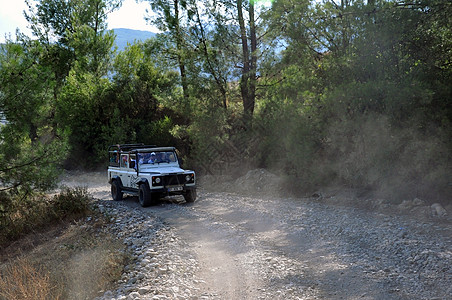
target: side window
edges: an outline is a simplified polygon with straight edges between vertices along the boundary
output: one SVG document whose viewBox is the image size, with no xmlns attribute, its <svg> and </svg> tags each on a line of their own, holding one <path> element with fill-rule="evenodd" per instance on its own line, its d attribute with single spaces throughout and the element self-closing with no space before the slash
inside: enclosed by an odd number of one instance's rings
<svg viewBox="0 0 452 300">
<path fill-rule="evenodd" d="M 135 168 L 136 170 L 136 156 L 135 154 L 131 154 L 130 156 L 129 167 L 131 168 Z"/>
<path fill-rule="evenodd" d="M 121 154 L 121 158 L 120 167 L 127 168 L 128 168 L 128 155 L 126 154 Z"/>
<path fill-rule="evenodd" d="M 117 151 L 111 151 L 109 154 L 109 164 L 110 166 L 114 166 L 118 167 L 119 165 L 119 153 L 118 155 Z"/>
</svg>

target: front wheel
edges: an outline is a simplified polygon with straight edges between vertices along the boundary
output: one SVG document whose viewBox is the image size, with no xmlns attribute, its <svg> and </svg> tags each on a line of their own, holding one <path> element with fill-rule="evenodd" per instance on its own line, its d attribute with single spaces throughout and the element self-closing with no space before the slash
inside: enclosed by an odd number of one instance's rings
<svg viewBox="0 0 452 300">
<path fill-rule="evenodd" d="M 149 187 L 146 185 L 148 184 L 141 184 L 139 188 L 139 201 L 141 206 L 144 207 L 150 206 L 152 203 L 153 205 L 151 193 Z"/>
<path fill-rule="evenodd" d="M 193 203 L 196 199 L 197 196 L 196 189 L 191 189 L 193 190 L 189 190 L 184 194 L 184 198 L 187 203 Z"/>
<path fill-rule="evenodd" d="M 112 197 L 114 201 L 121 201 L 123 198 L 123 193 L 121 190 L 121 185 L 118 180 L 114 180 L 111 185 L 111 191 Z"/>
</svg>

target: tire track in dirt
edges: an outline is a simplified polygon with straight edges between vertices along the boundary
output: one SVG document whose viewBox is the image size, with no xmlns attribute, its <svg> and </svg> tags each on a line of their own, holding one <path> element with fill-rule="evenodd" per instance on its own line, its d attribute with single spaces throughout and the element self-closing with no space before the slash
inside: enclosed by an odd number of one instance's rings
<svg viewBox="0 0 452 300">
<path fill-rule="evenodd" d="M 448 288 L 452 281 L 445 279 L 450 272 L 451 249 L 448 241 L 443 242 L 431 233 L 436 227 L 424 223 L 419 230 L 415 221 L 369 212 L 364 212 L 348 207 L 337 207 L 296 199 L 285 198 L 253 197 L 227 193 L 208 192 L 200 189 L 198 200 L 193 204 L 185 204 L 182 197 L 166 198 L 157 206 L 141 208 L 135 197 L 127 197 L 121 204 L 161 218 L 182 239 L 198 261 L 199 269 L 197 277 L 203 279 L 198 283 L 201 299 L 423 299 L 431 298 L 447 299 L 447 295 L 452 295 L 452 289 Z M 417 257 L 427 257 L 429 277 L 414 274 L 412 263 L 424 267 Z M 92 190 L 96 197 L 103 199 L 109 198 L 109 185 L 97 183 Z M 403 253 L 392 253 L 400 250 L 409 255 L 418 254 L 410 265 Z M 446 259 L 442 266 L 431 265 L 437 256 Z M 427 254 L 422 248 L 428 249 L 429 245 L 439 245 L 437 253 L 431 250 Z M 439 283 L 434 283 L 435 267 L 445 274 L 438 274 Z M 400 244 L 397 249 L 392 247 L 391 243 Z M 403 228 L 404 232 L 399 232 L 398 228 Z"/>
</svg>

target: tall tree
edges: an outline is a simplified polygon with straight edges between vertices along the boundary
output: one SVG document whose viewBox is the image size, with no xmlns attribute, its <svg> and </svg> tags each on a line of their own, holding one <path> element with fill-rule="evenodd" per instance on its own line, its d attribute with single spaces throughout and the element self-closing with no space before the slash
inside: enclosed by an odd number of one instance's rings
<svg viewBox="0 0 452 300">
<path fill-rule="evenodd" d="M 22 37 L 22 43 L 8 41 L 0 47 L 0 114 L 1 118 L 0 127 L 0 192 L 5 192 L 14 195 L 25 196 L 36 191 L 44 191 L 52 188 L 58 174 L 57 170 L 66 153 L 63 137 L 53 128 L 51 111 L 53 100 L 53 93 L 52 88 L 55 82 L 52 72 L 46 65 L 41 64 L 41 60 L 45 59 L 44 50 L 39 42 Z"/>
<path fill-rule="evenodd" d="M 68 134 L 73 153 L 80 149 L 86 149 L 92 153 L 93 146 L 89 145 L 92 140 L 80 139 L 74 133 L 83 128 L 88 124 L 92 124 L 92 130 L 95 131 L 99 128 L 97 110 L 93 110 L 102 94 L 109 86 L 106 77 L 111 69 L 112 55 L 112 47 L 114 43 L 114 33 L 107 30 L 107 14 L 121 6 L 121 0 L 40 0 L 35 2 L 28 1 L 29 9 L 26 15 L 34 34 L 43 47 L 43 58 L 40 62 L 50 70 L 56 83 L 53 87 L 53 100 L 50 106 L 53 123 L 53 128 L 61 128 Z M 79 93 L 74 97 L 66 97 L 73 88 L 79 88 Z M 91 116 L 90 122 L 81 125 L 77 121 L 86 119 L 87 115 Z M 91 136 L 86 132 L 82 132 L 86 136 Z M 87 145 L 82 144 L 83 140 Z M 30 5 L 36 3 L 34 7 Z"/>
<path fill-rule="evenodd" d="M 198 1 L 194 0 L 190 0 L 189 5 L 187 9 L 188 19 L 194 21 L 190 25 L 190 33 L 193 37 L 191 38 L 192 42 L 192 46 L 198 54 L 199 60 L 202 67 L 200 73 L 208 74 L 209 77 L 213 78 L 214 84 L 220 93 L 221 103 L 224 109 L 228 109 L 228 88 L 227 79 L 228 73 L 227 64 L 222 53 L 222 47 L 225 45 L 215 45 L 215 30 L 209 29 L 210 25 L 210 21 L 208 13 L 209 9 L 204 7 L 204 11 L 202 11 Z"/>
<path fill-rule="evenodd" d="M 221 33 L 224 41 L 224 51 L 230 51 L 232 57 L 236 58 L 235 65 L 232 66 L 240 69 L 239 79 L 240 93 L 243 106 L 244 117 L 249 120 L 253 117 L 256 99 L 257 81 L 259 66 L 259 58 L 262 53 L 263 41 L 267 28 L 259 16 L 265 12 L 265 7 L 257 5 L 254 1 L 232 0 L 221 0 L 210 3 L 212 17 L 215 22 L 216 30 Z M 231 45 L 238 45 L 237 49 Z M 240 52 L 235 52 L 238 48 Z"/>
<path fill-rule="evenodd" d="M 77 60 L 81 64 L 90 64 L 90 68 L 97 72 L 103 68 L 100 75 L 105 75 L 106 72 L 104 64 L 101 60 L 107 58 L 111 49 L 114 39 L 113 33 L 106 30 L 106 21 L 108 13 L 112 12 L 120 7 L 122 0 L 72 0 L 68 1 L 58 0 L 39 0 L 33 8 L 31 0 L 25 0 L 30 10 L 24 14 L 31 26 L 33 34 L 45 45 L 49 52 L 49 64 L 53 66 L 54 72 L 60 76 L 56 77 L 61 81 L 68 75 L 73 63 Z"/>
<path fill-rule="evenodd" d="M 256 88 L 257 49 L 257 42 L 254 9 L 255 6 L 254 1 L 246 1 L 245 3 L 241 0 L 236 0 L 237 20 L 239 27 L 242 52 L 242 70 L 241 74 L 240 87 L 244 111 L 245 120 L 251 120 L 253 115 L 255 106 Z M 247 16 L 244 15 L 244 11 L 248 12 Z"/>
<path fill-rule="evenodd" d="M 184 99 L 188 102 L 189 95 L 188 82 L 186 68 L 186 50 L 185 35 L 182 23 L 183 17 L 183 11 L 186 10 L 187 4 L 187 0 L 144 0 L 149 1 L 154 13 L 158 13 L 156 17 L 149 18 L 149 20 L 155 24 L 160 30 L 169 34 L 175 45 L 175 55 L 179 69 Z"/>
</svg>

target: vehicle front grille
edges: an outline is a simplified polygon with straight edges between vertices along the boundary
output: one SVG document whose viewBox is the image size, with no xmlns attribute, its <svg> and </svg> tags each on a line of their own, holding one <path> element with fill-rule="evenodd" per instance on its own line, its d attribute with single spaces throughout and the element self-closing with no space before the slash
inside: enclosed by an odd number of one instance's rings
<svg viewBox="0 0 452 300">
<path fill-rule="evenodd" d="M 177 185 L 181 185 L 186 183 L 185 176 L 187 175 L 182 174 L 178 174 L 176 175 L 169 175 L 163 176 L 163 184 L 164 186 Z"/>
</svg>

